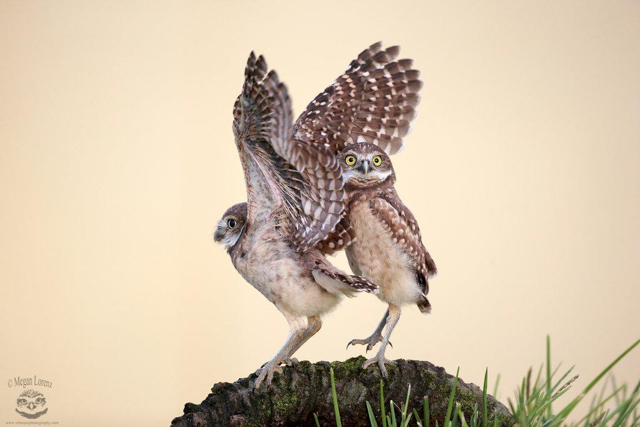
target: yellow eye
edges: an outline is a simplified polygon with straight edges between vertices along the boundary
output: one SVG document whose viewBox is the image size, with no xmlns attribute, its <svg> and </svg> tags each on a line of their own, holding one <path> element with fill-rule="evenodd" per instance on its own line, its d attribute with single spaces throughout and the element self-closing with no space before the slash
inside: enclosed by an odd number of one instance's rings
<svg viewBox="0 0 640 427">
<path fill-rule="evenodd" d="M 352 155 L 349 155 L 345 157 L 345 161 L 346 165 L 351 166 L 355 165 L 356 161 L 356 157 Z"/>
<path fill-rule="evenodd" d="M 235 219 L 231 218 L 230 220 L 229 218 L 227 222 L 228 228 L 232 229 L 236 227 L 237 223 L 237 221 Z"/>
<path fill-rule="evenodd" d="M 377 167 L 381 165 L 382 164 L 382 160 L 381 156 L 377 155 L 373 157 L 372 160 L 373 165 Z"/>
</svg>

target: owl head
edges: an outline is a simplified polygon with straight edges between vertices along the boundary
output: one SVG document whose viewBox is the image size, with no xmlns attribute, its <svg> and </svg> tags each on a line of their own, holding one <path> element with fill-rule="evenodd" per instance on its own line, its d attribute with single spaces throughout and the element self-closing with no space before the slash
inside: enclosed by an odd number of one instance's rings
<svg viewBox="0 0 640 427">
<path fill-rule="evenodd" d="M 214 233 L 214 240 L 224 246 L 227 251 L 230 251 L 237 242 L 243 231 L 247 221 L 247 203 L 243 202 L 234 205 L 226 210 L 222 218 L 218 223 L 216 230 Z"/>
<path fill-rule="evenodd" d="M 18 395 L 16 411 L 17 412 L 24 417 L 29 418 L 37 418 L 46 413 L 48 409 L 46 406 L 47 401 L 43 394 L 34 390 L 27 390 Z"/>
<path fill-rule="evenodd" d="M 377 145 L 369 143 L 357 143 L 346 146 L 340 153 L 339 156 L 344 171 L 343 175 L 348 188 L 353 189 L 360 189 L 376 187 L 384 183 L 391 184 L 395 183 L 395 173 L 389 156 L 381 149 Z"/>
</svg>

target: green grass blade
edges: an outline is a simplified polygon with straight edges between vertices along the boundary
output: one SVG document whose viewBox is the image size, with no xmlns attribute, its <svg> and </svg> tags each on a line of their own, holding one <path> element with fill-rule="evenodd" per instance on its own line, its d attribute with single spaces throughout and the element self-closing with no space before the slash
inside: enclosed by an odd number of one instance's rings
<svg viewBox="0 0 640 427">
<path fill-rule="evenodd" d="M 591 408 L 587 414 L 575 424 L 578 425 L 584 422 L 586 427 L 591 424 L 591 417 L 596 416 L 597 412 L 609 401 L 615 397 L 624 387 L 624 385 L 614 390 L 611 395 L 606 397 L 602 396 L 596 400 Z"/>
<path fill-rule="evenodd" d="M 566 381 L 566 380 L 571 373 L 572 373 L 575 366 L 573 366 L 568 370 L 555 382 L 551 388 L 550 393 L 551 391 L 551 395 L 560 387 L 567 382 Z M 552 378 L 556 376 L 557 371 L 556 371 L 552 374 Z"/>
<path fill-rule="evenodd" d="M 556 400 L 569 390 L 572 384 L 579 376 L 576 375 L 564 384 L 558 391 L 554 393 L 550 396 L 545 395 L 543 399 L 538 403 L 536 408 L 530 413 L 528 419 L 530 422 L 534 422 L 538 417 L 542 416 L 547 409 Z M 547 418 L 547 420 L 553 419 L 553 413 L 552 416 Z"/>
<path fill-rule="evenodd" d="M 458 419 L 458 414 L 460 406 L 460 405 L 457 401 L 456 404 L 456 408 L 453 414 L 453 419 L 451 423 L 451 426 L 453 427 L 457 427 Z"/>
<path fill-rule="evenodd" d="M 444 423 L 445 422 L 444 426 L 447 427 L 451 425 L 451 421 L 450 421 L 453 408 L 454 404 L 456 390 L 457 388 L 459 372 L 459 367 L 458 367 L 456 375 L 452 389 L 449 398 L 447 410 L 445 419 Z"/>
<path fill-rule="evenodd" d="M 550 396 L 551 394 L 551 382 L 552 378 L 551 371 L 551 360 L 550 337 L 551 336 L 547 335 L 546 340 L 546 373 L 547 377 L 546 382 L 547 395 Z M 551 402 L 547 409 L 547 413 L 548 419 L 552 417 L 553 412 Z"/>
<path fill-rule="evenodd" d="M 483 388 L 482 410 L 483 420 L 483 427 L 488 427 L 488 408 L 487 399 L 488 377 L 488 367 L 485 371 L 484 381 Z"/>
<path fill-rule="evenodd" d="M 605 399 L 605 394 L 607 387 L 607 382 L 606 379 L 603 385 L 599 394 L 594 396 L 591 403 L 589 413 L 591 413 L 599 404 L 601 402 Z M 615 390 L 618 388 L 615 385 L 615 380 L 612 374 L 609 378 L 611 379 L 611 383 L 613 392 L 612 391 L 612 396 L 616 395 L 619 392 Z M 616 399 L 617 401 L 617 396 Z"/>
<path fill-rule="evenodd" d="M 320 427 L 320 425 L 318 417 L 316 413 L 313 414 L 315 425 L 316 427 Z"/>
<path fill-rule="evenodd" d="M 511 399 L 509 398 L 508 397 L 507 404 L 508 402 L 510 412 L 516 417 L 517 417 L 518 411 L 515 405 Z"/>
<path fill-rule="evenodd" d="M 424 426 L 428 427 L 430 424 L 429 402 L 429 400 L 428 396 L 425 396 L 423 403 L 423 408 Z"/>
<path fill-rule="evenodd" d="M 342 427 L 339 410 L 338 403 L 337 394 L 335 385 L 335 381 L 333 368 L 330 368 L 330 375 L 332 394 L 333 403 L 336 421 L 336 426 L 338 427 Z"/>
<path fill-rule="evenodd" d="M 457 410 L 458 414 L 461 424 L 462 427 L 469 427 L 468 423 L 467 423 L 463 413 L 459 404 L 457 407 Z"/>
<path fill-rule="evenodd" d="M 411 384 L 409 384 L 408 389 L 408 390 L 404 406 L 402 409 L 402 413 L 403 423 L 407 416 L 409 402 L 411 390 Z"/>
<path fill-rule="evenodd" d="M 473 427 L 480 427 L 481 423 L 480 424 L 479 417 L 478 405 L 476 402 L 472 410 L 472 414 L 470 418 L 470 426 Z"/>
<path fill-rule="evenodd" d="M 382 417 L 382 427 L 387 427 L 387 417 L 385 405 L 384 392 L 384 384 L 382 380 L 380 380 L 380 405 Z"/>
<path fill-rule="evenodd" d="M 606 417 L 601 421 L 599 425 L 607 426 L 611 425 L 608 423 L 618 414 L 618 418 L 616 421 L 612 426 L 612 427 L 616 425 L 621 425 L 624 420 L 625 422 L 624 416 L 625 412 L 629 409 L 628 404 L 636 408 L 640 402 L 640 401 L 633 402 L 632 400 L 628 401 L 626 400 L 623 402 L 621 402 L 621 405 L 617 407 L 612 411 L 610 413 L 606 412 Z"/>
<path fill-rule="evenodd" d="M 497 427 L 499 426 L 498 421 L 498 417 L 496 413 L 494 413 L 494 422 L 493 427 Z"/>
<path fill-rule="evenodd" d="M 620 355 L 612 362 L 587 386 L 583 392 L 585 394 L 589 392 L 600 380 L 603 377 L 621 360 L 636 347 L 640 344 L 640 339 L 635 342 Z"/>
<path fill-rule="evenodd" d="M 421 421 L 418 413 L 416 409 L 414 407 L 413 412 L 414 418 L 416 419 L 416 423 L 420 426 L 424 427 Z"/>
<path fill-rule="evenodd" d="M 371 427 L 378 427 L 372 408 L 369 402 L 367 400 L 366 405 L 369 417 Z"/>
<path fill-rule="evenodd" d="M 640 339 L 635 342 L 621 354 L 612 362 L 599 374 L 591 381 L 579 396 L 574 399 L 562 410 L 557 414 L 556 418 L 561 421 L 567 418 L 568 416 L 575 408 L 589 391 L 621 360 L 636 347 L 640 344 Z"/>
<path fill-rule="evenodd" d="M 413 414 L 411 413 L 409 413 L 407 417 L 404 421 L 402 425 L 402 427 L 406 427 L 408 426 L 410 421 Z"/>
<path fill-rule="evenodd" d="M 612 427 L 618 427 L 622 425 L 626 424 L 626 419 L 630 416 L 632 412 L 638 405 L 638 401 L 634 402 L 639 393 L 640 387 L 640 381 L 633 391 L 628 399 L 619 406 L 619 408 L 621 411 L 618 417 L 614 423 Z"/>
<path fill-rule="evenodd" d="M 614 389 L 617 388 L 617 383 L 614 375 L 612 373 L 610 377 L 610 378 L 613 385 Z M 615 399 L 615 405 L 618 406 L 621 404 L 621 401 L 619 396 L 616 396 Z"/>
<path fill-rule="evenodd" d="M 395 411 L 395 405 L 393 401 L 393 400 L 390 401 L 391 415 L 391 419 L 392 421 L 391 426 L 393 427 L 397 427 L 397 423 Z"/>
</svg>

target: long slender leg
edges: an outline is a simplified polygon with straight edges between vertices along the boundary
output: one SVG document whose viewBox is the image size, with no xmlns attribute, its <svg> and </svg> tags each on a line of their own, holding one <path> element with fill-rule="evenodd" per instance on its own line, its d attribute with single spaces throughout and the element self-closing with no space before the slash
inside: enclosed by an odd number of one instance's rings
<svg viewBox="0 0 640 427">
<path fill-rule="evenodd" d="M 354 345 L 358 344 L 363 345 L 367 345 L 366 351 L 368 352 L 374 346 L 379 342 L 382 341 L 382 332 L 385 325 L 387 321 L 389 314 L 389 310 L 387 310 L 384 315 L 379 324 L 372 334 L 368 338 L 362 339 L 352 339 L 347 345 L 347 349 L 350 345 Z"/>
<path fill-rule="evenodd" d="M 387 377 L 387 373 L 385 363 L 394 364 L 396 363 L 385 358 L 385 352 L 386 348 L 389 343 L 389 339 L 392 332 L 399 320 L 401 312 L 401 308 L 389 303 L 389 315 L 387 321 L 387 327 L 380 347 L 376 357 L 368 360 L 363 364 L 363 368 L 369 367 L 368 366 L 376 361 L 385 380 Z"/>
<path fill-rule="evenodd" d="M 298 361 L 294 358 L 291 358 L 292 355 L 313 336 L 320 330 L 322 326 L 322 322 L 320 316 L 312 316 L 307 318 L 307 327 L 303 330 L 303 334 L 302 339 L 298 342 L 296 347 L 292 349 L 290 353 L 284 361 L 288 366 Z"/>
<path fill-rule="evenodd" d="M 254 388 L 258 389 L 266 377 L 267 384 L 270 384 L 273 378 L 274 372 L 282 372 L 282 368 L 279 366 L 281 362 L 289 358 L 292 353 L 300 346 L 304 339 L 305 333 L 308 328 L 305 322 L 304 318 L 298 317 L 288 316 L 285 314 L 290 326 L 289 333 L 287 339 L 276 355 L 259 370 L 259 375 L 254 385 Z"/>
</svg>

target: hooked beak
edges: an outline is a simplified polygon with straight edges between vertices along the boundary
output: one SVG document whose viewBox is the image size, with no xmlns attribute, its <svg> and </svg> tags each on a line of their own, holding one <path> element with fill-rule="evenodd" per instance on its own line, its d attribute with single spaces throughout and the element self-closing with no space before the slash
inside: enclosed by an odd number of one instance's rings
<svg viewBox="0 0 640 427">
<path fill-rule="evenodd" d="M 214 233 L 214 240 L 215 242 L 219 242 L 222 238 L 224 234 L 222 230 L 218 228 Z"/>
<path fill-rule="evenodd" d="M 369 161 L 367 160 L 363 160 L 359 168 L 357 169 L 361 172 L 366 175 L 368 173 L 369 169 Z"/>
</svg>

